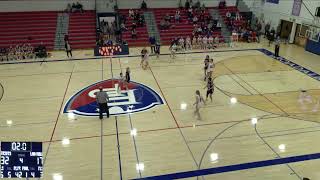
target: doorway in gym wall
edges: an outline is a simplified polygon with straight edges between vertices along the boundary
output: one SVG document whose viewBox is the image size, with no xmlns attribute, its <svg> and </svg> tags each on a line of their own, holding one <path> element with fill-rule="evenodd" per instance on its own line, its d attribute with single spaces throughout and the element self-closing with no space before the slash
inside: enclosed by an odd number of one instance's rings
<svg viewBox="0 0 320 180">
<path fill-rule="evenodd" d="M 294 23 L 289 21 L 283 20 L 281 20 L 280 31 L 280 38 L 288 40 L 290 36 L 293 24 Z"/>
</svg>

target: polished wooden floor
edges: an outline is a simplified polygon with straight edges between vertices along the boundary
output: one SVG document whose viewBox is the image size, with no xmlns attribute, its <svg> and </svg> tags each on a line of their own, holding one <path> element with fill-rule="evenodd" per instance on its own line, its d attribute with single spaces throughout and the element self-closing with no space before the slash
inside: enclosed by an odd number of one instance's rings
<svg viewBox="0 0 320 180">
<path fill-rule="evenodd" d="M 251 162 L 320 152 L 320 116 L 319 112 L 320 90 L 320 82 L 255 50 L 181 54 L 172 62 L 165 54 L 158 59 L 150 58 L 151 69 L 147 70 L 140 69 L 140 57 L 126 57 L 110 59 L 66 61 L 20 64 L 0 65 L 0 98 L 0 141 L 44 141 L 44 179 L 83 180 L 100 180 L 101 167 L 104 180 L 129 179 Z M 164 99 L 166 104 L 140 113 L 132 114 L 130 119 L 126 116 L 112 117 L 101 121 L 96 117 L 87 117 L 77 116 L 75 120 L 71 120 L 62 111 L 65 103 L 72 95 L 87 86 L 104 79 L 109 79 L 118 74 L 127 67 L 131 67 L 132 80 L 147 85 L 159 93 Z M 219 174 L 201 177 L 205 179 L 244 180 L 295 180 L 305 176 L 313 180 L 320 179 L 319 168 L 320 160 L 309 161 Z M 206 105 L 200 109 L 202 120 L 197 120 L 193 114 L 194 92 L 199 89 L 204 96 L 203 61 L 207 54 L 212 56 L 216 65 L 213 76 L 216 88 L 213 97 L 213 102 L 208 101 Z M 319 56 L 306 52 L 300 47 L 293 45 L 282 45 L 280 55 L 315 72 L 320 73 L 320 60 Z M 260 48 L 273 49 L 264 42 L 248 44 L 239 42 L 233 49 Z M 92 51 L 74 52 L 76 58 L 92 58 Z M 50 60 L 66 58 L 64 52 L 53 52 Z M 131 136 L 129 132 L 133 128 L 137 128 L 137 136 Z M 218 159 L 212 162 L 210 157 L 214 153 L 218 154 Z M 237 98 L 238 102 L 234 104 L 229 103 L 231 97 Z M 305 103 L 300 103 L 303 95 L 309 98 Z M 144 168 L 140 170 L 136 169 L 137 164 L 143 164 Z M 256 127 L 251 122 L 251 118 L 257 118 Z M 71 144 L 63 144 L 63 139 L 69 139 Z M 141 49 L 135 49 L 130 54 L 137 54 Z M 217 50 L 233 50 L 222 47 Z M 279 145 L 284 145 L 286 149 L 279 149 Z M 306 94 L 302 94 L 300 90 L 307 90 Z M 168 51 L 163 47 L 163 53 Z M 6 124 L 9 120 L 13 124 Z M 120 163 L 118 153 L 122 159 Z"/>
</svg>

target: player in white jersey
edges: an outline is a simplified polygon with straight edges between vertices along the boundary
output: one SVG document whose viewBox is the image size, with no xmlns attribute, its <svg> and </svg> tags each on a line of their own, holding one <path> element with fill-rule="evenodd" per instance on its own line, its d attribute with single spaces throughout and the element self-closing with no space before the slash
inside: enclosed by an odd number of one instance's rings
<svg viewBox="0 0 320 180">
<path fill-rule="evenodd" d="M 215 65 L 214 64 L 213 59 L 210 59 L 208 66 L 207 73 L 207 78 L 212 78 L 213 69 Z"/>
<path fill-rule="evenodd" d="M 195 49 L 197 48 L 197 37 L 194 36 L 192 40 L 192 44 L 194 50 Z"/>
<path fill-rule="evenodd" d="M 202 42 L 203 44 L 202 40 L 202 37 L 200 36 L 198 36 L 197 41 L 198 47 L 201 48 L 202 48 Z"/>
<path fill-rule="evenodd" d="M 184 45 L 185 41 L 183 37 L 180 37 L 179 42 L 179 50 L 180 48 L 183 52 L 185 49 L 185 45 L 184 47 L 185 43 Z"/>
<path fill-rule="evenodd" d="M 172 46 L 171 45 L 169 49 L 171 53 L 170 55 L 170 58 L 173 59 L 176 57 L 177 46 L 176 43 L 173 43 Z"/>
<path fill-rule="evenodd" d="M 195 101 L 195 103 L 193 104 L 195 107 L 194 115 L 196 115 L 198 120 L 201 120 L 200 109 L 202 105 L 205 105 L 205 103 L 204 99 L 201 95 L 199 90 L 196 90 Z"/>
<path fill-rule="evenodd" d="M 186 48 L 185 46 L 186 50 L 192 50 L 192 46 L 190 37 L 188 36 L 186 39 Z"/>
<path fill-rule="evenodd" d="M 121 72 L 118 79 L 118 86 L 117 93 L 120 94 L 121 94 L 121 87 L 125 85 L 125 77 L 124 77 L 122 72 Z"/>
<path fill-rule="evenodd" d="M 207 36 L 204 36 L 202 40 L 202 47 L 203 45 L 202 49 L 207 49 L 208 45 L 208 40 Z"/>
<path fill-rule="evenodd" d="M 214 45 L 213 41 L 214 41 L 213 37 L 211 35 L 208 39 L 208 44 L 210 49 L 211 47 L 213 50 Z"/>
<path fill-rule="evenodd" d="M 149 61 L 148 63 L 149 57 L 149 56 L 148 52 L 146 48 L 143 48 L 141 52 L 141 64 L 140 64 L 145 71 L 149 66 Z"/>
</svg>

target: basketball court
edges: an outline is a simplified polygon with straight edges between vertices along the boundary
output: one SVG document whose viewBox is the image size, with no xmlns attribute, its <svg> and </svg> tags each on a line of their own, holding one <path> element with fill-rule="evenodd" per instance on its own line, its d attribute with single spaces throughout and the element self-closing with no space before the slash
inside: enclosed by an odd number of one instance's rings
<svg viewBox="0 0 320 180">
<path fill-rule="evenodd" d="M 220 48 L 214 52 L 188 52 L 184 54 L 178 54 L 176 59 L 170 60 L 169 55 L 161 55 L 159 59 L 150 56 L 150 70 L 142 70 L 140 66 L 139 48 L 131 51 L 132 57 L 100 58 L 95 59 L 83 52 L 76 52 L 76 60 L 52 60 L 30 63 L 0 64 L 0 100 L 0 141 L 43 141 L 44 171 L 43 179 L 86 180 L 100 179 L 101 174 L 104 180 L 119 179 L 131 179 L 195 171 L 187 174 L 186 179 L 214 179 L 273 180 L 277 179 L 292 180 L 307 177 L 318 180 L 320 176 L 318 169 L 320 162 L 317 158 L 302 160 L 294 163 L 266 164 L 241 170 L 230 170 L 223 172 L 226 168 L 198 177 L 196 173 L 204 169 L 271 160 L 319 153 L 320 117 L 320 83 L 316 74 L 320 73 L 319 56 L 305 52 L 302 48 L 292 45 L 282 45 L 280 53 L 282 60 L 273 59 L 272 50 L 265 42 L 261 44 L 238 43 L 235 49 Z M 118 78 L 120 72 L 124 72 L 126 67 L 131 67 L 131 79 L 142 89 L 148 89 L 159 97 L 157 105 L 141 108 L 136 111 L 130 111 L 130 107 L 119 114 L 115 111 L 109 119 L 105 118 L 101 121 L 97 116 L 86 115 L 66 110 L 66 104 L 82 90 L 96 83 L 107 81 L 115 85 L 112 80 Z M 203 120 L 197 120 L 193 114 L 196 89 L 205 97 L 205 83 L 203 79 L 203 60 L 207 54 L 213 58 L 216 66 L 213 73 L 215 88 L 212 102 L 208 101 L 200 110 Z M 135 90 L 136 106 L 143 105 L 153 97 Z M 62 52 L 54 52 L 55 57 L 66 58 Z M 302 72 L 303 67 L 315 73 Z M 301 67 L 292 66 L 289 61 Z"/>
</svg>

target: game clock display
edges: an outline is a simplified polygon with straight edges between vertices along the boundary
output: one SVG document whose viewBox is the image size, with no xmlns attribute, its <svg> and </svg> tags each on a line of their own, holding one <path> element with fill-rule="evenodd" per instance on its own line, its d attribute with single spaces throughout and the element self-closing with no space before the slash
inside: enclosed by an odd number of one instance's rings
<svg viewBox="0 0 320 180">
<path fill-rule="evenodd" d="M 0 174 L 0 178 L 41 178 L 42 176 L 43 161 L 42 154 L 42 142 L 1 142 L 1 153 Z"/>
</svg>

